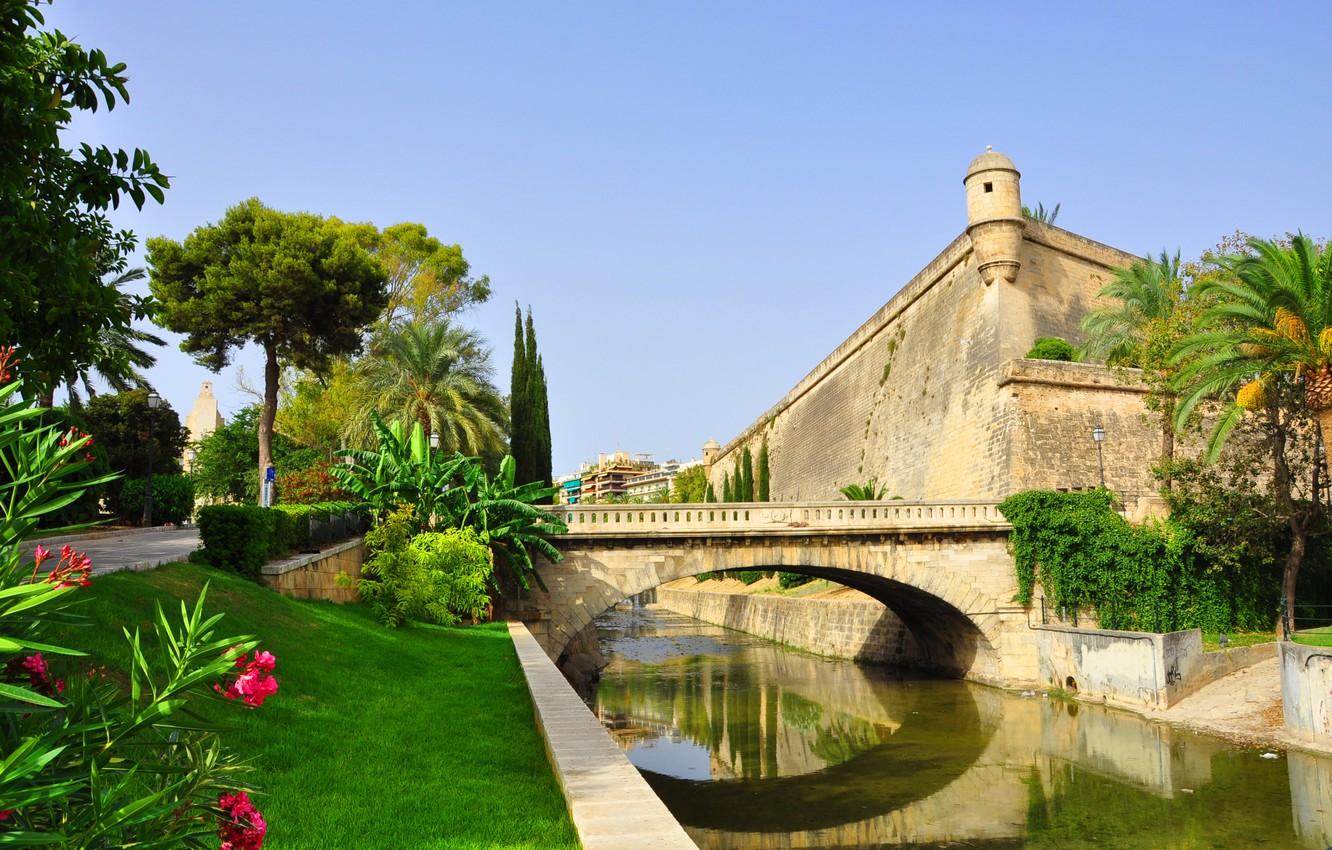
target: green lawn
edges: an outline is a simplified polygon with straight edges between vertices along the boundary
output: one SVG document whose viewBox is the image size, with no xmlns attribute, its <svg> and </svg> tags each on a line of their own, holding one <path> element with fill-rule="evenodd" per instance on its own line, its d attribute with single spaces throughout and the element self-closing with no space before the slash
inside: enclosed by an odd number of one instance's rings
<svg viewBox="0 0 1332 850">
<path fill-rule="evenodd" d="M 1321 627 L 1313 629 L 1299 631 L 1292 634 L 1291 638 L 1293 642 L 1301 644 L 1325 647 L 1332 646 L 1332 627 Z"/>
<path fill-rule="evenodd" d="M 1275 632 L 1241 632 L 1235 633 L 1227 632 L 1228 642 L 1228 648 L 1236 648 L 1265 643 L 1270 643 L 1276 640 Z M 1202 632 L 1203 649 L 1206 653 L 1220 650 L 1219 639 L 1219 634 L 1214 632 Z"/>
<path fill-rule="evenodd" d="M 270 825 L 265 850 L 448 848 L 575 848 L 579 847 L 534 725 L 529 697 L 506 628 L 500 623 L 467 628 L 418 627 L 396 630 L 381 628 L 363 608 L 289 599 L 232 575 L 193 565 L 174 565 L 147 572 L 100 576 L 87 592 L 95 600 L 83 610 L 97 625 L 62 637 L 124 668 L 127 657 L 120 625 L 137 623 L 150 635 L 153 601 L 192 600 L 205 580 L 211 581 L 207 608 L 228 613 L 221 626 L 226 634 L 254 633 L 277 658 L 278 694 L 258 710 L 221 712 L 236 725 L 225 737 L 229 745 L 254 759 L 252 782 L 263 791 L 255 800 Z"/>
</svg>

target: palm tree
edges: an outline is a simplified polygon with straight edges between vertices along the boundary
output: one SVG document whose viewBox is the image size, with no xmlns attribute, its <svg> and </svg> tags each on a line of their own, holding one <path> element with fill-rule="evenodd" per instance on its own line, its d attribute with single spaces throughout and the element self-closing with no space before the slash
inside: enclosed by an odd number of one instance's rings
<svg viewBox="0 0 1332 850">
<path fill-rule="evenodd" d="M 1173 348 L 1179 341 L 1179 309 L 1186 302 L 1187 292 L 1181 275 L 1179 251 L 1173 257 L 1163 250 L 1158 258 L 1138 261 L 1129 266 L 1114 269 L 1112 278 L 1097 294 L 1109 302 L 1089 312 L 1082 321 L 1082 328 L 1088 337 L 1082 351 L 1085 359 L 1104 360 L 1108 365 L 1142 367 L 1151 375 L 1159 371 L 1166 375 L 1166 385 L 1153 401 L 1161 416 L 1161 456 L 1168 462 L 1174 459 L 1175 413 L 1176 397 L 1169 385 L 1172 368 L 1168 361 Z M 1168 475 L 1163 484 L 1169 489 L 1171 483 Z"/>
<path fill-rule="evenodd" d="M 864 484 L 849 484 L 840 488 L 839 492 L 849 501 L 874 501 L 883 500 L 887 493 L 887 486 L 878 484 L 877 479 L 872 477 Z"/>
<path fill-rule="evenodd" d="M 1217 299 L 1202 316 L 1204 330 L 1188 338 L 1176 349 L 1175 362 L 1184 364 L 1175 379 L 1183 394 L 1175 414 L 1181 423 L 1201 401 L 1217 398 L 1228 399 L 1208 440 L 1207 457 L 1213 460 L 1247 410 L 1261 411 L 1278 423 L 1292 414 L 1290 403 L 1282 401 L 1295 391 L 1316 419 L 1323 446 L 1332 445 L 1332 250 L 1318 247 L 1301 233 L 1286 245 L 1270 240 L 1248 239 L 1248 252 L 1216 258 L 1221 274 L 1199 284 L 1198 290 Z M 1290 491 L 1290 474 L 1278 445 L 1273 480 L 1274 495 L 1285 511 L 1292 538 L 1283 573 L 1283 597 L 1288 610 L 1294 610 L 1296 585 L 1311 526 L 1319 510 L 1296 510 Z M 1286 622 L 1277 624 L 1284 633 Z"/>
<path fill-rule="evenodd" d="M 118 393 L 138 388 L 153 389 L 141 370 L 151 368 L 158 359 L 146 349 L 145 345 L 164 346 L 166 341 L 154 334 L 133 328 L 127 324 L 123 327 L 106 327 L 97 337 L 94 357 L 89 365 L 64 378 L 71 408 L 81 405 L 78 390 L 80 383 L 89 397 L 97 395 L 91 379 L 95 375 Z M 107 281 L 104 285 L 117 289 L 117 306 L 127 319 L 132 318 L 137 306 L 135 296 L 120 290 L 128 283 L 142 279 L 147 275 L 143 268 L 133 268 Z"/>
<path fill-rule="evenodd" d="M 363 409 L 348 422 L 348 443 L 359 446 L 367 441 L 372 411 L 387 421 L 421 424 L 427 443 L 437 434 L 439 452 L 494 456 L 504 451 L 505 404 L 492 382 L 489 353 L 474 332 L 447 322 L 432 323 L 416 320 L 386 330 L 372 344 L 372 352 L 354 366 L 364 388 Z"/>
<path fill-rule="evenodd" d="M 1057 202 L 1053 208 L 1046 209 L 1042 203 L 1038 203 L 1035 209 L 1023 205 L 1021 211 L 1024 218 L 1047 224 L 1054 225 L 1060 210 L 1061 204 Z"/>
</svg>

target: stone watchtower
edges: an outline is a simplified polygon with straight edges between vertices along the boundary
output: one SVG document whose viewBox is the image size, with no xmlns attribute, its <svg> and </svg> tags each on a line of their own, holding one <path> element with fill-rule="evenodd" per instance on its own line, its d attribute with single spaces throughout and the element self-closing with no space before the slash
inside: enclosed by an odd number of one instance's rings
<svg viewBox="0 0 1332 850">
<path fill-rule="evenodd" d="M 987 287 L 999 279 L 1014 283 L 1021 265 L 1020 256 L 1025 225 L 1020 194 L 1020 173 L 1008 157 L 987 147 L 987 151 L 971 161 L 964 179 L 968 220 L 967 233 L 971 239 L 978 262 L 978 270 Z"/>
</svg>

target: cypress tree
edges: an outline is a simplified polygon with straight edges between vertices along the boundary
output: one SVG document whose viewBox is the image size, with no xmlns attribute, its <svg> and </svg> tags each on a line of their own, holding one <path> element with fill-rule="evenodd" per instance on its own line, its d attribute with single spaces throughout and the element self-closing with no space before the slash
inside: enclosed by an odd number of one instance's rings
<svg viewBox="0 0 1332 850">
<path fill-rule="evenodd" d="M 716 501 L 713 485 L 709 482 L 706 486 L 705 495 L 705 502 L 710 503 L 715 503 Z"/>
<path fill-rule="evenodd" d="M 752 455 L 747 445 L 743 450 L 741 457 L 741 498 L 737 501 L 752 502 L 754 495 L 754 480 Z"/>
<path fill-rule="evenodd" d="M 733 502 L 731 481 L 729 473 L 725 473 L 723 480 L 723 494 L 722 499 L 723 503 Z"/>
<path fill-rule="evenodd" d="M 768 502 L 770 495 L 769 464 L 769 450 L 766 436 L 761 445 L 758 461 L 758 489 L 757 500 L 761 502 Z"/>
<path fill-rule="evenodd" d="M 530 465 L 532 454 L 530 446 L 530 432 L 528 360 L 525 343 L 521 309 L 515 301 L 515 330 L 513 364 L 511 374 L 510 403 L 510 452 L 514 458 L 516 483 L 523 483 L 533 480 Z"/>
<path fill-rule="evenodd" d="M 532 312 L 529 305 L 525 326 L 526 384 L 524 403 L 527 418 L 526 432 L 529 477 L 516 480 L 516 484 L 539 480 L 549 486 L 552 480 L 552 467 L 548 401 L 543 362 L 538 352 Z"/>
</svg>

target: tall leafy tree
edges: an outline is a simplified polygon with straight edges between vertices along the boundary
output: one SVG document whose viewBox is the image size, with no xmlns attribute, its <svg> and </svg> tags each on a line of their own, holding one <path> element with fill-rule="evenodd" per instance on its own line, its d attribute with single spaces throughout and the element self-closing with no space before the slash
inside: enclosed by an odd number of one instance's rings
<svg viewBox="0 0 1332 850">
<path fill-rule="evenodd" d="M 83 48 L 58 31 L 42 31 L 44 21 L 37 0 L 10 0 L 0 11 L 0 340 L 20 346 L 23 356 L 18 368 L 48 407 L 55 386 L 91 365 L 100 340 L 109 330 L 126 330 L 149 309 L 145 301 L 133 296 L 127 301 L 116 288 L 103 282 L 103 275 L 122 273 L 136 240 L 131 231 L 114 229 L 107 214 L 126 197 L 140 209 L 149 198 L 162 203 L 169 181 L 145 151 L 89 146 L 67 147 L 61 137 L 77 114 L 128 103 L 126 65 L 109 60 L 101 50 Z"/>
<path fill-rule="evenodd" d="M 674 503 L 694 503 L 710 501 L 707 497 L 708 483 L 704 474 L 704 466 L 697 464 L 686 468 L 678 472 L 673 482 L 670 501 Z"/>
<path fill-rule="evenodd" d="M 731 479 L 729 473 L 724 473 L 723 482 L 723 488 L 722 503 L 729 503 L 735 501 L 733 494 Z"/>
<path fill-rule="evenodd" d="M 78 390 L 79 383 L 90 398 L 97 394 L 91 378 L 97 377 L 116 392 L 124 393 L 136 388 L 151 389 L 151 385 L 140 370 L 151 368 L 158 358 L 145 346 L 163 347 L 167 342 L 155 334 L 130 326 L 114 324 L 105 327 L 99 335 L 90 361 L 86 363 L 70 363 L 74 372 L 65 376 L 67 392 L 71 408 L 81 405 Z M 144 269 L 134 268 L 106 282 L 117 290 L 120 307 L 125 318 L 132 318 L 135 314 L 136 297 L 122 289 L 126 284 L 146 277 Z"/>
<path fill-rule="evenodd" d="M 757 500 L 761 502 L 768 502 L 770 498 L 769 449 L 767 437 L 762 442 L 758 459 L 758 487 Z"/>
<path fill-rule="evenodd" d="M 1204 329 L 1186 339 L 1176 350 L 1175 360 L 1181 367 L 1175 380 L 1183 393 L 1175 417 L 1180 425 L 1199 402 L 1220 396 L 1225 404 L 1208 441 L 1207 457 L 1214 460 L 1229 435 L 1248 412 L 1288 419 L 1299 415 L 1301 405 L 1316 420 L 1324 448 L 1332 444 L 1332 252 L 1300 233 L 1284 244 L 1271 240 L 1249 238 L 1246 251 L 1216 258 L 1221 273 L 1198 284 L 1199 293 L 1216 299 L 1202 315 Z M 1292 609 L 1311 519 L 1305 519 L 1302 511 L 1289 513 L 1293 540 L 1283 575 L 1283 597 Z M 1290 477 L 1278 465 L 1273 485 L 1278 500 L 1290 500 Z"/>
<path fill-rule="evenodd" d="M 707 503 L 714 503 L 717 501 L 712 483 L 708 482 L 706 486 L 704 501 Z"/>
<path fill-rule="evenodd" d="M 364 408 L 350 420 L 349 443 L 362 444 L 365 438 L 355 429 L 369 425 L 373 412 L 387 422 L 419 423 L 427 441 L 437 434 L 440 452 L 497 457 L 504 453 L 504 403 L 493 384 L 489 353 L 475 332 L 446 322 L 431 323 L 417 319 L 384 332 L 375 339 L 373 355 L 359 359 L 354 370 L 361 384 Z"/>
<path fill-rule="evenodd" d="M 372 225 L 364 224 L 352 225 L 361 244 L 381 263 L 385 271 L 387 303 L 380 320 L 384 327 L 411 321 L 437 322 L 447 319 L 467 307 L 487 301 L 492 293 L 488 276 L 472 277 L 470 266 L 459 245 L 445 243 L 429 234 L 424 224 L 405 222 L 379 230 Z"/>
<path fill-rule="evenodd" d="M 1112 278 L 1097 294 L 1105 302 L 1084 317 L 1082 327 L 1087 336 L 1083 354 L 1092 359 L 1103 360 L 1110 365 L 1141 368 L 1149 388 L 1148 405 L 1161 419 L 1161 457 L 1167 464 L 1174 459 L 1176 393 L 1172 382 L 1175 369 L 1170 360 L 1174 351 L 1194 327 L 1196 304 L 1190 304 L 1178 252 L 1173 257 L 1163 250 L 1158 257 L 1114 269 Z M 1167 477 L 1163 483 L 1169 489 L 1170 481 Z"/>
<path fill-rule="evenodd" d="M 147 240 L 152 292 L 161 303 L 161 320 L 167 328 L 187 335 L 180 347 L 215 372 L 227 365 L 235 348 L 254 341 L 264 352 L 264 399 L 258 430 L 260 479 L 272 459 L 273 426 L 278 402 L 280 363 L 322 373 L 333 357 L 360 350 L 363 329 L 379 315 L 386 302 L 384 269 L 358 242 L 353 230 L 340 221 L 306 213 L 284 213 L 265 206 L 255 197 L 229 209 L 219 223 L 196 228 L 182 243 L 164 237 Z"/>
</svg>

